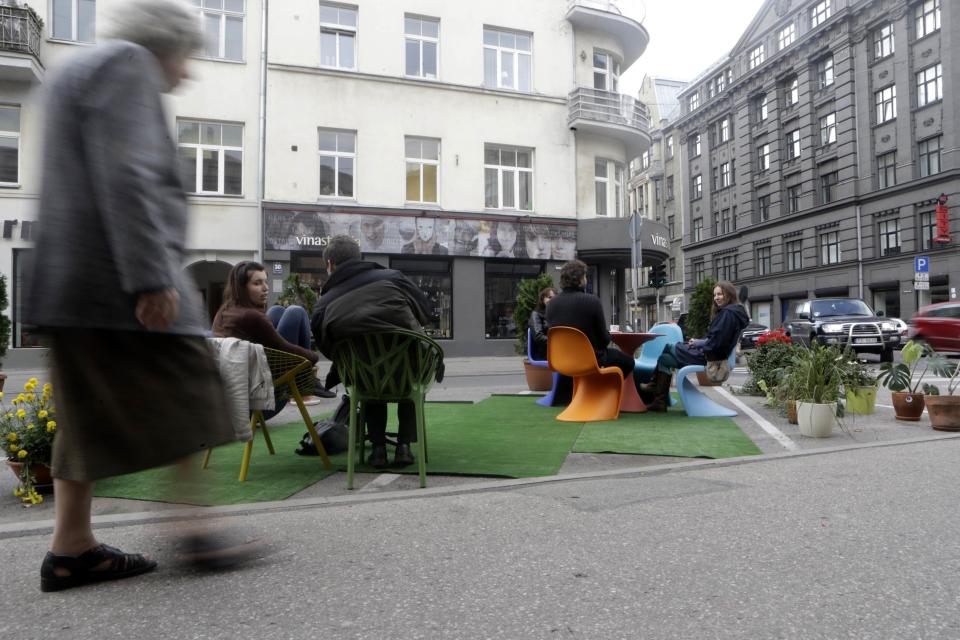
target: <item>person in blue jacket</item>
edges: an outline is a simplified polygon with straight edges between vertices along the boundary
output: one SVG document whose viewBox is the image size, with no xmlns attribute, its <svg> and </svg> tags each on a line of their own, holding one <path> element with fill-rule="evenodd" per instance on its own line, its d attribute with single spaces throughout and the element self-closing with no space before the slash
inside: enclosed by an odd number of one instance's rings
<svg viewBox="0 0 960 640">
<path fill-rule="evenodd" d="M 648 384 L 638 386 L 640 393 L 649 397 L 652 393 L 653 399 L 647 405 L 650 411 L 665 411 L 669 405 L 668 395 L 672 379 L 673 371 L 687 365 L 706 365 L 707 361 L 726 360 L 736 346 L 743 330 L 749 323 L 749 317 L 745 309 L 739 302 L 737 292 L 733 284 L 726 281 L 719 281 L 714 288 L 711 318 L 706 337 L 667 345 L 659 358 L 653 380 Z"/>
</svg>

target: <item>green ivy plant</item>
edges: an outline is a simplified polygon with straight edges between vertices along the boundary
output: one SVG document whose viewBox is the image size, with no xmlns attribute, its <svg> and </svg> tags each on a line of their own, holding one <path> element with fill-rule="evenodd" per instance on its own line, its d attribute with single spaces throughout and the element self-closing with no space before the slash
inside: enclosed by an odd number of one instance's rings
<svg viewBox="0 0 960 640">
<path fill-rule="evenodd" d="M 924 383 L 921 388 L 922 381 L 931 363 L 930 358 L 934 353 L 928 343 L 912 341 L 906 343 L 901 352 L 901 363 L 882 363 L 879 378 L 880 383 L 892 391 L 916 394 L 922 389 L 922 393 L 932 395 L 939 395 L 939 390 L 936 386 Z M 924 367 L 917 373 L 921 363 Z"/>
<path fill-rule="evenodd" d="M 513 317 L 517 330 L 517 341 L 515 345 L 516 352 L 521 355 L 527 355 L 527 328 L 530 315 L 538 303 L 539 292 L 546 287 L 557 287 L 548 273 L 541 273 L 535 278 L 521 280 L 518 287 L 518 292 Z"/>
</svg>

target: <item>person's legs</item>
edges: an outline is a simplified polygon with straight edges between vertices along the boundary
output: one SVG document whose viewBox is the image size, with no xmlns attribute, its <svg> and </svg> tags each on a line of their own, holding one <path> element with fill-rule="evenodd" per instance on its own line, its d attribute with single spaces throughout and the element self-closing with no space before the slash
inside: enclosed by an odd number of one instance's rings
<svg viewBox="0 0 960 640">
<path fill-rule="evenodd" d="M 311 340 L 309 319 L 306 310 L 302 307 L 293 305 L 284 309 L 276 306 L 270 308 L 267 313 L 280 335 L 289 342 L 307 349 L 311 349 Z M 276 309 L 282 309 L 278 318 L 275 323 L 273 318 L 277 315 Z"/>
<path fill-rule="evenodd" d="M 617 349 L 608 348 L 602 358 L 602 361 L 599 363 L 601 367 L 612 366 L 620 368 L 623 373 L 624 379 L 632 379 L 635 364 L 633 358 L 629 355 Z"/>
<path fill-rule="evenodd" d="M 366 401 L 365 406 L 365 413 L 367 434 L 372 444 L 371 453 L 368 459 L 368 465 L 380 468 L 387 466 L 386 437 L 387 405 L 382 402 Z"/>
<path fill-rule="evenodd" d="M 266 315 L 273 325 L 275 329 L 278 325 L 285 309 L 285 307 L 278 305 L 273 305 L 267 310 Z"/>
<path fill-rule="evenodd" d="M 672 344 L 666 345 L 657 362 L 657 370 L 669 374 L 680 368 L 679 362 L 674 351 L 676 345 Z"/>
<path fill-rule="evenodd" d="M 398 442 L 395 453 L 394 463 L 398 466 L 407 466 L 414 463 L 415 459 L 410 448 L 410 443 L 416 441 L 417 437 L 416 428 L 416 410 L 413 402 L 406 401 L 398 403 L 398 421 L 399 425 L 398 434 Z"/>
<path fill-rule="evenodd" d="M 94 483 L 73 481 L 54 478 L 55 506 L 55 520 L 51 550 L 56 555 L 76 556 L 94 547 L 97 543 L 91 527 L 91 508 Z"/>
</svg>

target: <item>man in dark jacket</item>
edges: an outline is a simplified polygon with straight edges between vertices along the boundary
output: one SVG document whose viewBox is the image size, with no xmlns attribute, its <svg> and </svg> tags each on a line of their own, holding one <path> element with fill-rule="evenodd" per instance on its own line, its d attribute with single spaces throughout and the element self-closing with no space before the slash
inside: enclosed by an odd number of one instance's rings
<svg viewBox="0 0 960 640">
<path fill-rule="evenodd" d="M 553 299 L 546 308 L 546 318 L 548 327 L 565 326 L 577 328 L 585 334 L 592 344 L 598 363 L 601 367 L 614 366 L 621 369 L 625 379 L 631 379 L 635 364 L 632 355 L 607 347 L 612 339 L 608 330 L 600 299 L 597 296 L 585 293 L 587 265 L 578 259 L 565 264 L 561 269 L 560 280 L 562 292 Z"/>
<path fill-rule="evenodd" d="M 323 288 L 311 321 L 311 327 L 317 345 L 324 354 L 330 357 L 332 347 L 337 340 L 401 328 L 420 332 L 431 316 L 428 299 L 417 286 L 399 271 L 385 268 L 378 264 L 361 260 L 359 244 L 346 234 L 332 237 L 323 254 L 329 278 Z M 387 466 L 386 441 L 386 403 L 366 402 L 367 430 L 372 443 L 372 451 L 367 463 L 381 469 Z M 398 466 L 406 466 L 415 462 L 409 445 L 416 435 L 416 418 L 414 404 L 402 401 L 398 407 L 399 432 L 394 462 Z M 333 368 L 327 380 L 327 387 L 333 386 L 337 377 Z"/>
</svg>

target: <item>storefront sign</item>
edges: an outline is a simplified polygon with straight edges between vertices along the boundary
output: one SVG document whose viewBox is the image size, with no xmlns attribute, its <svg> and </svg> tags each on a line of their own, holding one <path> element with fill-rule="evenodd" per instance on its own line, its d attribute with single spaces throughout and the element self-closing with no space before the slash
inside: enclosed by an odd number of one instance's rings
<svg viewBox="0 0 960 640">
<path fill-rule="evenodd" d="M 951 240 L 949 220 L 949 210 L 947 204 L 947 196 L 942 194 L 939 199 L 935 210 L 936 216 L 936 236 L 933 240 L 934 243 L 949 244 Z"/>
<path fill-rule="evenodd" d="M 264 214 L 264 241 L 266 250 L 322 251 L 332 236 L 343 234 L 356 239 L 364 253 L 427 255 L 441 255 L 543 259 L 566 261 L 576 257 L 576 226 L 544 223 L 519 223 L 504 221 L 453 219 L 437 217 L 291 211 L 265 209 Z"/>
</svg>

